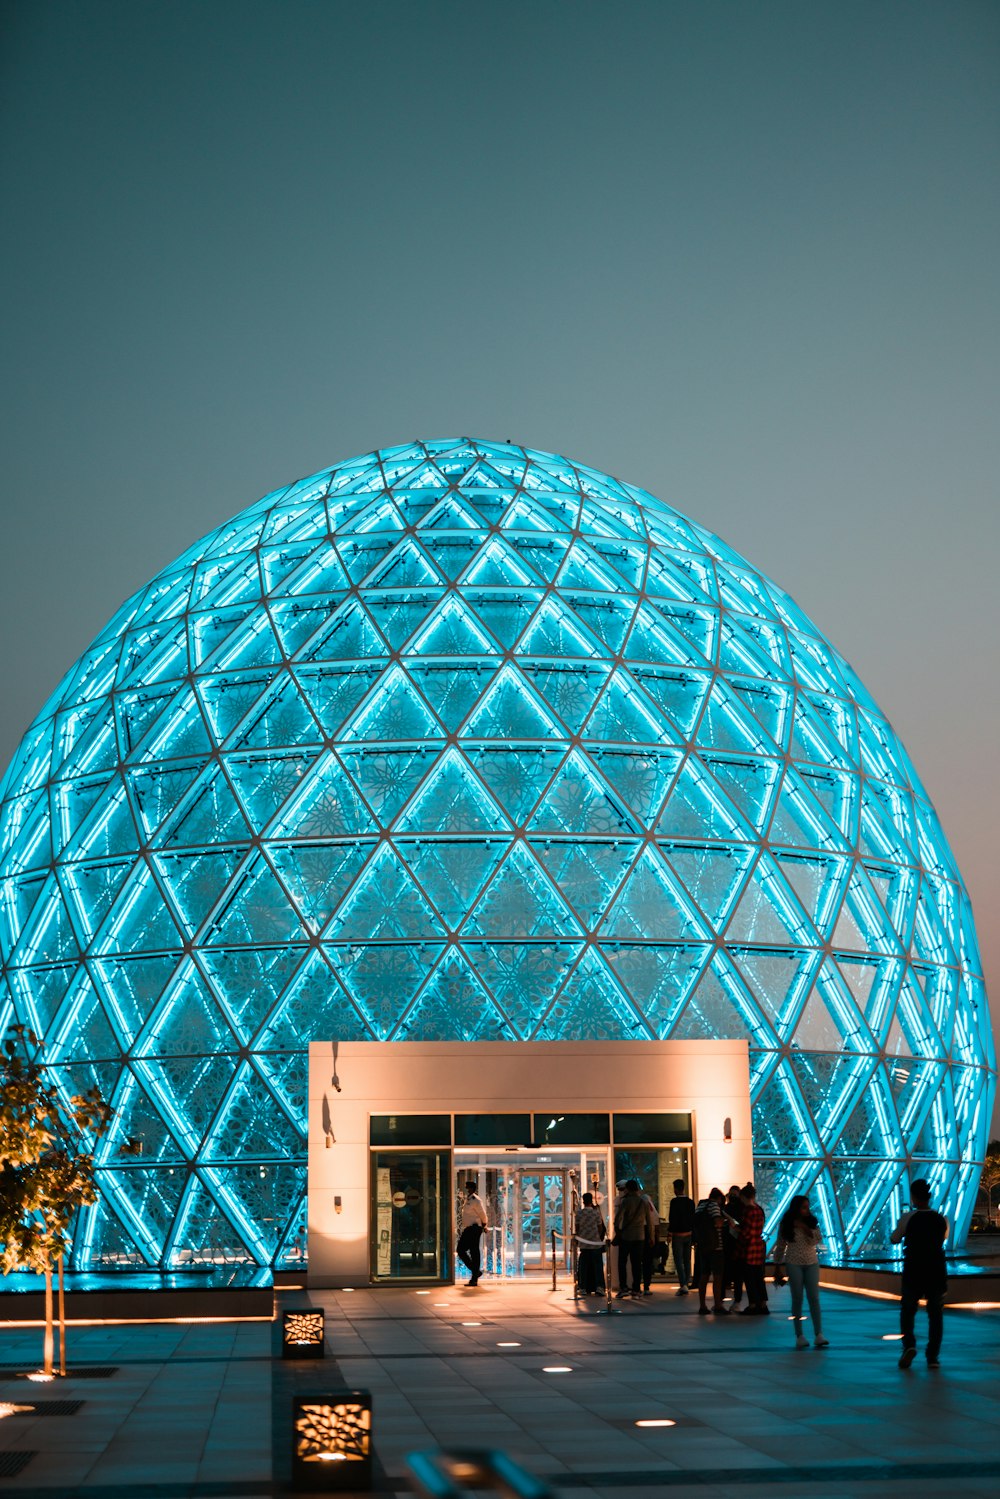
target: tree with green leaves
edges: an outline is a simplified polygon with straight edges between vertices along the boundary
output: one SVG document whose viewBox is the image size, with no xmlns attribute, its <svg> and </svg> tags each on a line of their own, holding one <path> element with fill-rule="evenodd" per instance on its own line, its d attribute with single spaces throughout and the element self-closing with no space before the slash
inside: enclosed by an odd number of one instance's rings
<svg viewBox="0 0 1000 1499">
<path fill-rule="evenodd" d="M 989 1143 L 980 1180 L 980 1190 L 985 1194 L 987 1202 L 987 1219 L 990 1224 L 994 1223 L 993 1190 L 1000 1185 L 1000 1139 L 995 1139 Z"/>
<path fill-rule="evenodd" d="M 14 1026 L 0 1049 L 0 1267 L 4 1273 L 27 1268 L 45 1276 L 44 1373 L 53 1374 L 53 1271 L 61 1264 L 70 1241 L 71 1223 L 78 1207 L 97 1201 L 92 1145 L 107 1128 L 113 1112 L 96 1089 L 64 1099 L 45 1073 L 38 1038 L 23 1026 Z M 61 1344 L 64 1353 L 64 1321 L 60 1318 Z"/>
</svg>

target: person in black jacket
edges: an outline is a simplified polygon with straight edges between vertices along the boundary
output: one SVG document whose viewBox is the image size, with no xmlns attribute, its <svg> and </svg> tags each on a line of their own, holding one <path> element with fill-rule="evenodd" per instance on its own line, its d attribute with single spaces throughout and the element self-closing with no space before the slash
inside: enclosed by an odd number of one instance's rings
<svg viewBox="0 0 1000 1499">
<path fill-rule="evenodd" d="M 915 1319 L 920 1300 L 926 1301 L 928 1321 L 927 1364 L 930 1369 L 938 1368 L 943 1332 L 943 1305 L 947 1282 L 944 1246 L 949 1230 L 948 1219 L 930 1207 L 931 1193 L 929 1183 L 922 1178 L 911 1182 L 911 1210 L 905 1211 L 891 1235 L 892 1243 L 903 1242 L 903 1264 L 900 1309 L 900 1325 L 904 1346 L 899 1361 L 900 1369 L 908 1369 L 916 1357 Z"/>
<path fill-rule="evenodd" d="M 676 1179 L 673 1184 L 674 1195 L 669 1204 L 668 1215 L 668 1225 L 674 1265 L 678 1281 L 677 1296 L 687 1295 L 690 1287 L 692 1237 L 694 1226 L 695 1204 L 692 1198 L 686 1194 L 684 1179 Z"/>
</svg>

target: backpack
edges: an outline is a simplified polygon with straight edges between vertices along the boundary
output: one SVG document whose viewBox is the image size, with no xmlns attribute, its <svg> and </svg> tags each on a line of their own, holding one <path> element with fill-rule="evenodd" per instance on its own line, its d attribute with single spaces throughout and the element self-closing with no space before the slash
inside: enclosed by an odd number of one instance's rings
<svg viewBox="0 0 1000 1499">
<path fill-rule="evenodd" d="M 707 1206 L 700 1206 L 695 1210 L 693 1235 L 696 1248 L 703 1253 L 711 1253 L 718 1245 L 717 1219 L 709 1213 Z"/>
</svg>

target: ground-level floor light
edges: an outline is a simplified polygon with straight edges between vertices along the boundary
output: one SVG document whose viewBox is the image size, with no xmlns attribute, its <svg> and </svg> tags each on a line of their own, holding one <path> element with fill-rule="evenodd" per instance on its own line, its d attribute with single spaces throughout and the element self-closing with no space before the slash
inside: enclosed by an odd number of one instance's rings
<svg viewBox="0 0 1000 1499">
<path fill-rule="evenodd" d="M 370 1489 L 372 1480 L 372 1404 L 370 1392 L 363 1390 L 340 1390 L 329 1394 L 293 1397 L 293 1452 L 292 1469 L 293 1489 L 303 1491 L 323 1492 Z"/>
<path fill-rule="evenodd" d="M 282 1320 L 282 1357 L 288 1359 L 320 1358 L 324 1357 L 324 1336 L 325 1314 L 322 1308 L 316 1309 L 285 1310 Z"/>
</svg>

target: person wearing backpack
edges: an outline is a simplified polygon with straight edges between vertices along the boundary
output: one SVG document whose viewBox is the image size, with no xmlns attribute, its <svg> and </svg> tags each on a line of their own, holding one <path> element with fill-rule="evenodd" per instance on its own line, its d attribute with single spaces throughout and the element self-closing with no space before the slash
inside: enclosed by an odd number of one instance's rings
<svg viewBox="0 0 1000 1499">
<path fill-rule="evenodd" d="M 624 1193 L 616 1210 L 614 1219 L 615 1241 L 618 1248 L 618 1260 L 619 1298 L 630 1296 L 637 1298 L 642 1295 L 643 1252 L 648 1226 L 647 1206 L 635 1179 L 630 1178 L 626 1181 Z M 631 1290 L 628 1283 L 631 1266 Z"/>
<path fill-rule="evenodd" d="M 725 1197 L 721 1189 L 713 1187 L 707 1198 L 699 1202 L 694 1219 L 694 1238 L 696 1253 L 695 1271 L 699 1298 L 699 1315 L 708 1315 L 710 1311 L 706 1298 L 708 1283 L 712 1280 L 714 1305 L 711 1310 L 716 1315 L 728 1315 L 724 1303 L 724 1234 L 730 1221 L 724 1210 Z"/>
</svg>

